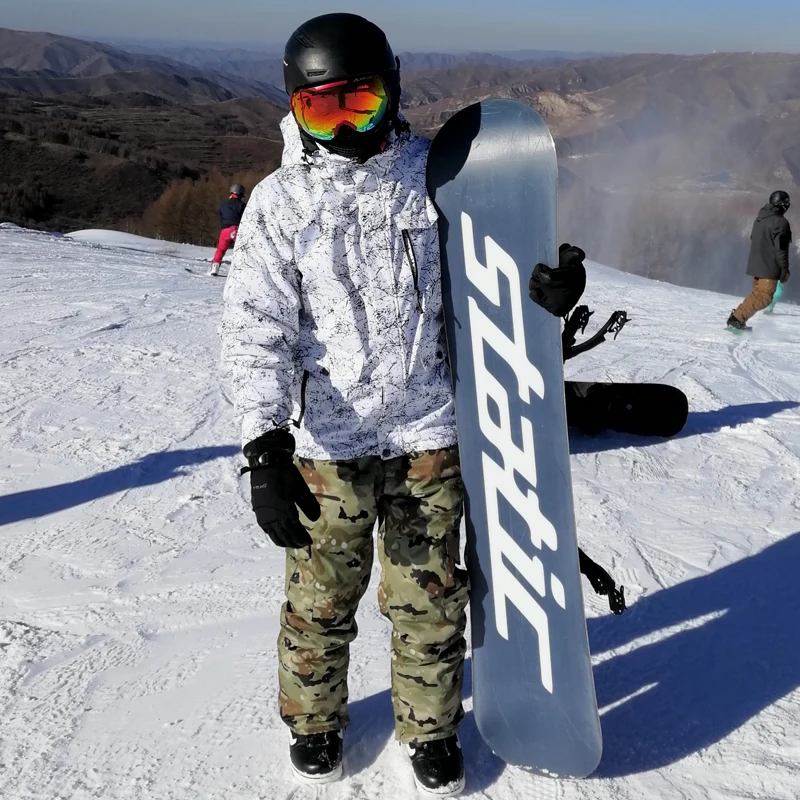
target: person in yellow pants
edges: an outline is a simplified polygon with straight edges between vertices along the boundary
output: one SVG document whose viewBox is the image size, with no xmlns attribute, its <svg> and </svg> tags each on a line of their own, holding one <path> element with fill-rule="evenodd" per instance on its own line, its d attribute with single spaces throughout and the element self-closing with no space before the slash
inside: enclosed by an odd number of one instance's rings
<svg viewBox="0 0 800 800">
<path fill-rule="evenodd" d="M 773 300 L 779 283 L 786 283 L 790 278 L 789 261 L 789 251 L 792 239 L 792 233 L 788 220 L 784 217 L 790 206 L 790 197 L 786 192 L 778 190 L 771 194 L 768 204 L 763 207 L 754 223 L 751 235 L 751 247 L 748 261 L 747 274 L 753 277 L 753 290 L 737 308 L 733 310 L 727 322 L 728 329 L 737 332 L 752 330 L 746 323 L 756 313 L 769 307 Z"/>
</svg>

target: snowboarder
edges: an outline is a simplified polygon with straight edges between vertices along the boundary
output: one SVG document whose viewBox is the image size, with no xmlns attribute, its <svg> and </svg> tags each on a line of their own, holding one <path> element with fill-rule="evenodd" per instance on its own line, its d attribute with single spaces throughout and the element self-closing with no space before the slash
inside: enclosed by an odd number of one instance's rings
<svg viewBox="0 0 800 800">
<path fill-rule="evenodd" d="M 787 192 L 778 190 L 772 193 L 767 204 L 763 207 L 754 223 L 751 235 L 751 246 L 747 269 L 747 274 L 753 277 L 753 290 L 737 308 L 733 310 L 727 322 L 728 328 L 735 332 L 748 331 L 752 329 L 745 324 L 755 313 L 769 307 L 773 300 L 778 284 L 787 282 L 790 276 L 789 263 L 789 250 L 792 239 L 791 229 L 785 215 L 790 206 L 790 198 Z"/>
<path fill-rule="evenodd" d="M 225 255 L 230 248 L 234 246 L 239 226 L 246 207 L 244 200 L 246 188 L 239 184 L 234 184 L 230 190 L 230 197 L 220 206 L 219 213 L 221 231 L 217 249 L 213 258 L 210 275 L 218 277 L 220 266 Z"/>
<path fill-rule="evenodd" d="M 463 717 L 462 692 L 468 579 L 460 564 L 459 524 L 462 512 L 462 490 L 453 397 L 444 333 L 437 214 L 427 194 L 425 169 L 430 142 L 413 134 L 400 113 L 399 65 L 383 31 L 359 15 L 336 13 L 306 21 L 288 40 L 284 58 L 285 86 L 291 100 L 291 123 L 281 127 L 288 140 L 283 165 L 256 188 L 244 217 L 227 285 L 221 333 L 239 414 L 256 521 L 276 545 L 286 548 L 286 595 L 278 644 L 280 714 L 290 729 L 290 765 L 301 779 L 322 784 L 342 776 L 342 731 L 347 725 L 349 644 L 356 638 L 355 613 L 370 579 L 375 521 L 382 574 L 378 595 L 381 610 L 392 622 L 392 694 L 396 737 L 407 746 L 417 787 L 428 795 L 453 796 L 464 788 L 464 766 L 456 731 Z"/>
</svg>

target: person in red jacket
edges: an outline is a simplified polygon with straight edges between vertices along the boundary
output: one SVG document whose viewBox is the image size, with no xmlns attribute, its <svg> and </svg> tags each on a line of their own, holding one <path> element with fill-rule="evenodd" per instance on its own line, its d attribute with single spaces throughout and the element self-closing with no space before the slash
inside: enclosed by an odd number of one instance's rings
<svg viewBox="0 0 800 800">
<path fill-rule="evenodd" d="M 241 184 L 235 184 L 231 187 L 229 199 L 222 204 L 219 210 L 220 223 L 222 228 L 219 239 L 218 246 L 213 259 L 210 275 L 215 276 L 219 275 L 219 268 L 226 253 L 235 243 L 237 232 L 246 207 L 244 200 L 246 189 Z"/>
</svg>

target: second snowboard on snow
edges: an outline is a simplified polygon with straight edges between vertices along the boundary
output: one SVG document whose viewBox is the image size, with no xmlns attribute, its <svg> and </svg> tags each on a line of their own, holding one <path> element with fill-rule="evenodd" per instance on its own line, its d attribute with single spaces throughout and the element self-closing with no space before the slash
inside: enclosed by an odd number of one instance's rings
<svg viewBox="0 0 800 800">
<path fill-rule="evenodd" d="M 678 388 L 665 384 L 590 382 L 566 381 L 565 386 L 567 417 L 569 426 L 577 428 L 590 436 L 606 429 L 641 436 L 671 437 L 683 430 L 688 418 L 688 401 L 686 395 Z"/>
<path fill-rule="evenodd" d="M 428 164 L 428 189 L 438 211 L 442 246 L 443 296 L 455 392 L 465 496 L 471 595 L 473 697 L 475 718 L 483 739 L 504 761 L 550 775 L 582 777 L 596 770 L 602 750 L 579 572 L 565 409 L 560 321 L 527 299 L 527 280 L 536 261 L 552 265 L 558 262 L 556 234 L 557 166 L 553 140 L 541 117 L 529 107 L 510 101 L 492 101 L 465 108 L 446 123 L 433 141 Z"/>
</svg>

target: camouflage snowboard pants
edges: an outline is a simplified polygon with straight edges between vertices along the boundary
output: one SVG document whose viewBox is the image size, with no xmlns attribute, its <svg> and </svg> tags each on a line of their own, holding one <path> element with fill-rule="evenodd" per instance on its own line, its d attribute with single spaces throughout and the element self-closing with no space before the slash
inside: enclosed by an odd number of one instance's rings
<svg viewBox="0 0 800 800">
<path fill-rule="evenodd" d="M 462 482 L 456 448 L 409 455 L 385 461 L 376 456 L 338 462 L 297 459 L 296 463 L 321 505 L 321 518 L 313 524 L 300 515 L 314 542 L 311 548 L 286 551 L 286 602 L 282 611 L 278 646 L 281 718 L 297 733 L 308 734 L 340 729 L 347 725 L 349 645 L 357 636 L 356 610 L 369 582 L 373 558 L 373 527 L 379 521 L 378 548 L 382 574 L 378 595 L 380 609 L 393 623 L 391 666 L 396 737 L 403 742 L 443 738 L 453 733 L 463 718 L 462 693 L 468 577 L 459 566 L 459 528 L 462 511 Z"/>
</svg>

